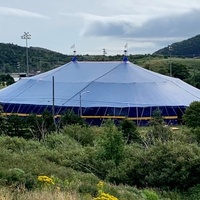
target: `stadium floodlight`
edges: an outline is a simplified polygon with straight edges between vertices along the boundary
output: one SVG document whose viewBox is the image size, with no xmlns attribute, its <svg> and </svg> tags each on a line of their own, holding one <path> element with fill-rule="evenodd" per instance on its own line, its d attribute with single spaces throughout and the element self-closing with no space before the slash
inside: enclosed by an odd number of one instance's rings
<svg viewBox="0 0 200 200">
<path fill-rule="evenodd" d="M 172 78 L 172 67 L 171 54 L 172 50 L 173 50 L 171 46 L 169 44 L 168 48 L 170 57 L 170 75 Z"/>
<path fill-rule="evenodd" d="M 24 35 L 20 37 L 22 38 L 20 39 L 25 39 L 26 41 L 26 58 L 27 72 L 27 77 L 29 77 L 29 69 L 28 56 L 28 39 L 31 39 L 31 36 L 29 32 L 24 32 Z"/>
</svg>

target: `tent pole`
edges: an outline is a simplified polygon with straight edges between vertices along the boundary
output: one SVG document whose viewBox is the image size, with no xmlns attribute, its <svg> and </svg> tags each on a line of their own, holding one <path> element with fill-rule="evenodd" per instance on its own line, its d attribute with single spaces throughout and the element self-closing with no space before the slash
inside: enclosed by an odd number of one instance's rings
<svg viewBox="0 0 200 200">
<path fill-rule="evenodd" d="M 55 114 L 55 87 L 54 80 L 54 76 L 52 76 L 52 115 L 55 127 L 56 128 Z"/>
</svg>

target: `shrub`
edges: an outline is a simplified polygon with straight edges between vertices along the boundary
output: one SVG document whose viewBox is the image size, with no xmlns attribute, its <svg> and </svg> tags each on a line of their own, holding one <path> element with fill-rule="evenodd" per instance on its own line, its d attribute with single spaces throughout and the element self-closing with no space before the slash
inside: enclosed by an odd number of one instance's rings
<svg viewBox="0 0 200 200">
<path fill-rule="evenodd" d="M 62 128 L 67 125 L 79 124 L 80 125 L 86 125 L 86 123 L 84 119 L 77 115 L 71 110 L 68 110 L 64 113 L 63 113 L 60 119 L 59 124 L 60 128 Z"/>
<path fill-rule="evenodd" d="M 134 180 L 132 184 L 144 187 L 149 186 L 149 187 L 170 188 L 172 189 L 177 188 L 183 190 L 193 186 L 199 182 L 200 176 L 200 149 L 196 144 L 191 144 L 185 145 L 185 143 L 177 142 L 169 142 L 166 144 L 158 143 L 145 151 L 137 161 L 132 167 L 132 171 L 129 171 L 128 178 Z"/>
<path fill-rule="evenodd" d="M 17 190 L 32 189 L 36 187 L 36 181 L 34 176 L 28 173 L 25 173 L 25 171 L 21 169 L 17 168 L 13 168 L 11 169 L 10 169 L 4 174 L 2 178 L 5 182 L 5 184 L 11 187 L 15 190 L 15 189 Z"/>
<path fill-rule="evenodd" d="M 74 124 L 76 125 L 69 125 L 63 128 L 62 132 L 63 134 L 67 134 L 68 135 L 79 143 L 84 146 L 90 145 L 90 146 L 94 145 L 95 135 L 96 135 L 92 128 L 86 126 L 82 126 L 78 124 Z"/>
<path fill-rule="evenodd" d="M 163 119 L 161 115 L 161 111 L 159 110 L 155 110 L 153 113 L 152 119 L 151 120 L 149 124 L 150 124 L 150 127 L 142 141 L 145 146 L 148 147 L 152 145 L 153 145 L 159 141 L 162 143 L 165 143 L 171 140 L 172 138 L 172 131 L 168 128 L 170 127 L 164 126 L 165 124 Z"/>
<path fill-rule="evenodd" d="M 183 121 L 185 122 L 186 126 L 190 127 L 191 128 L 195 128 L 200 127 L 200 101 L 196 101 L 192 102 L 189 106 L 189 107 L 186 108 L 185 113 L 183 116 Z"/>
<path fill-rule="evenodd" d="M 140 138 L 139 134 L 137 130 L 137 128 L 134 122 L 132 121 L 130 121 L 126 119 L 124 121 L 123 119 L 120 123 L 120 127 L 119 127 L 123 133 L 123 136 L 126 144 L 130 144 L 132 142 L 140 142 Z"/>
<path fill-rule="evenodd" d="M 106 160 L 113 160 L 116 165 L 118 165 L 123 158 L 124 152 L 124 143 L 123 136 L 122 132 L 118 130 L 111 120 L 109 120 L 105 123 L 104 128 L 104 132 L 102 135 L 102 136 L 98 142 L 99 151 L 98 149 L 99 156 L 98 154 L 99 158 L 100 158 L 105 161 Z"/>
<path fill-rule="evenodd" d="M 29 130 L 30 130 L 34 138 L 40 141 L 41 140 L 45 139 L 48 134 L 54 131 L 56 131 L 56 127 L 57 128 L 54 122 L 54 120 L 51 113 L 47 110 L 46 110 L 42 113 L 41 117 L 38 117 L 34 114 L 29 115 L 29 117 L 27 117 L 27 125 L 29 126 Z"/>
<path fill-rule="evenodd" d="M 185 194 L 184 192 L 184 196 L 187 197 L 183 199 L 187 200 L 190 200 L 195 199 L 196 200 L 200 200 L 200 185 L 199 184 L 195 185 L 195 186 L 190 188 Z"/>
<path fill-rule="evenodd" d="M 159 200 L 159 198 L 157 194 L 152 190 L 148 189 L 144 189 L 142 192 L 142 196 L 143 196 L 145 200 Z"/>
</svg>

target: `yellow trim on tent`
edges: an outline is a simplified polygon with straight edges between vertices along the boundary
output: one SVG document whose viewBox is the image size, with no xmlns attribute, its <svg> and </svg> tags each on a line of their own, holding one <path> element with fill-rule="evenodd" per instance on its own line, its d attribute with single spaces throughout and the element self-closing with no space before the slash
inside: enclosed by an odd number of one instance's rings
<svg viewBox="0 0 200 200">
<path fill-rule="evenodd" d="M 135 120 L 150 120 L 153 118 L 151 117 L 134 117 L 118 116 L 82 116 L 82 118 L 89 119 L 120 119 Z M 175 116 L 163 116 L 164 119 L 176 119 L 179 117 Z"/>
<path fill-rule="evenodd" d="M 135 120 L 150 120 L 153 118 L 151 117 L 134 117 L 118 116 L 81 116 L 81 118 L 90 119 L 120 119 Z M 28 116 L 31 114 L 19 113 L 2 113 L 3 116 L 16 115 L 24 117 Z M 175 116 L 163 116 L 163 119 L 176 119 L 179 117 Z M 53 117 L 57 118 L 62 116 L 61 115 L 56 115 Z M 35 116 L 39 117 L 43 116 L 40 114 L 39 116 L 38 114 Z"/>
</svg>

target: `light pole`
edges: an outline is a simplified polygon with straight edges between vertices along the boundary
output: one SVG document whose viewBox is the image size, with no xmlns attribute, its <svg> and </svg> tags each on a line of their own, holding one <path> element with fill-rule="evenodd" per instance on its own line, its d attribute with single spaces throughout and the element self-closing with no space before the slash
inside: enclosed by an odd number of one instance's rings
<svg viewBox="0 0 200 200">
<path fill-rule="evenodd" d="M 28 39 L 31 39 L 31 34 L 30 36 L 29 32 L 24 32 L 24 35 L 20 37 L 22 38 L 20 39 L 25 39 L 26 41 L 26 58 L 27 72 L 27 77 L 29 77 L 29 69 L 28 56 Z"/>
<path fill-rule="evenodd" d="M 19 80 L 20 78 L 20 62 L 17 62 L 18 75 Z"/>
<path fill-rule="evenodd" d="M 79 101 L 80 105 L 79 109 L 80 117 L 82 117 L 82 95 L 90 92 L 88 91 L 83 91 L 85 92 L 81 92 L 79 93 L 79 97 L 80 103 Z"/>
<path fill-rule="evenodd" d="M 168 46 L 170 57 L 170 75 L 172 78 L 172 66 L 171 57 L 172 47 L 170 46 Z"/>
</svg>

